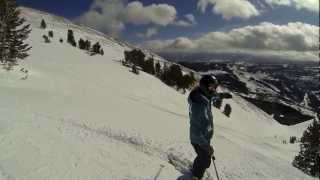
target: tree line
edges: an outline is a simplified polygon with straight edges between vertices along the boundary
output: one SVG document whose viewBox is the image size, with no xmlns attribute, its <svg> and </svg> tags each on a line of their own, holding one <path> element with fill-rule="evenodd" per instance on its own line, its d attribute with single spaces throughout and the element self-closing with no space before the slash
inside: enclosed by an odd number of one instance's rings
<svg viewBox="0 0 320 180">
<path fill-rule="evenodd" d="M 101 46 L 99 42 L 94 43 L 96 44 L 91 45 L 91 41 L 80 38 L 77 43 L 75 39 L 73 30 L 69 29 L 67 35 L 67 42 L 74 47 L 79 47 L 79 49 L 84 50 L 85 50 L 92 55 L 101 54 L 99 55 L 104 55 L 104 51 Z M 50 36 L 52 39 L 53 35 L 53 31 L 49 31 L 48 33 L 48 37 L 47 35 L 43 35 L 43 37 L 46 43 L 50 43 L 51 42 L 49 38 Z M 42 19 L 40 26 L 42 29 L 46 29 L 47 27 L 47 25 L 44 19 Z M 61 44 L 63 41 L 61 38 L 60 40 Z"/>
<path fill-rule="evenodd" d="M 166 84 L 170 86 L 174 86 L 175 87 L 179 90 L 183 90 L 191 88 L 196 80 L 193 73 L 192 72 L 188 74 L 183 74 L 182 70 L 180 66 L 176 64 L 172 64 L 170 65 L 165 63 L 162 67 L 159 61 L 155 63 L 154 57 L 150 57 L 146 58 L 146 55 L 139 49 L 132 49 L 134 50 L 124 52 L 125 59 L 121 62 L 125 65 L 132 67 L 132 72 L 133 72 L 137 73 L 139 68 L 140 69 L 149 74 L 156 76 Z"/>
</svg>

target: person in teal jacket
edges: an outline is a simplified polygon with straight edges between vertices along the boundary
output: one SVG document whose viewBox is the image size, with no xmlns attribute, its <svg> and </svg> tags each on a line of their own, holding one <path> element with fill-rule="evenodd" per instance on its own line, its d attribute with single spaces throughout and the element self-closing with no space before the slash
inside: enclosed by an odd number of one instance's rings
<svg viewBox="0 0 320 180">
<path fill-rule="evenodd" d="M 219 84 L 217 79 L 213 76 L 208 75 L 204 75 L 200 80 L 199 85 L 191 91 L 188 97 L 189 108 L 190 128 L 190 139 L 191 143 L 197 154 L 197 156 L 194 161 L 191 171 L 193 179 L 201 179 L 204 174 L 206 169 L 210 167 L 211 161 L 211 157 L 214 161 L 215 158 L 213 154 L 214 150 L 210 143 L 213 136 L 214 130 L 213 117 L 211 109 L 212 103 L 213 101 L 224 98 L 232 98 L 231 94 L 227 93 L 217 93 L 216 90 Z"/>
</svg>

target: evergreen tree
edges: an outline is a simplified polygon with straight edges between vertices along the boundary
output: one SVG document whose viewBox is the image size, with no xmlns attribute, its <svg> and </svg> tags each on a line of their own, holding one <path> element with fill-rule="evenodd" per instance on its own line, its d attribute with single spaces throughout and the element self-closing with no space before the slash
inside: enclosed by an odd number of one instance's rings
<svg viewBox="0 0 320 180">
<path fill-rule="evenodd" d="M 299 169 L 312 176 L 316 176 L 319 177 L 320 175 L 320 125 L 320 121 L 318 120 L 314 120 L 312 124 L 305 130 L 301 139 L 300 150 L 299 154 L 296 156 L 293 162 L 293 165 Z"/>
<path fill-rule="evenodd" d="M 23 42 L 29 37 L 28 36 L 31 31 L 30 24 L 25 25 L 25 19 L 19 17 L 20 13 L 19 9 L 17 7 L 15 0 L 0 0 L 0 61 L 3 62 L 9 66 L 9 68 L 16 64 L 17 59 L 23 59 L 30 55 L 27 52 L 32 48 L 27 44 Z"/>
<path fill-rule="evenodd" d="M 138 70 L 136 65 L 133 65 L 132 68 L 132 72 L 138 75 L 139 74 L 139 70 Z"/>
<path fill-rule="evenodd" d="M 196 82 L 196 79 L 194 75 L 194 72 L 190 72 L 190 76 L 192 80 L 192 86 L 193 84 L 194 83 Z"/>
<path fill-rule="evenodd" d="M 91 51 L 91 55 L 99 54 L 104 55 L 102 54 L 101 53 L 101 44 L 100 46 L 99 42 L 95 43 L 92 47 Z"/>
<path fill-rule="evenodd" d="M 124 57 L 125 57 L 124 61 L 125 59 L 124 64 L 131 63 L 131 59 L 132 59 L 130 51 L 124 51 Z"/>
<path fill-rule="evenodd" d="M 227 117 L 231 117 L 230 116 L 232 110 L 230 104 L 226 104 L 224 108 L 223 114 L 224 113 Z"/>
<path fill-rule="evenodd" d="M 161 73 L 161 66 L 159 62 L 160 61 L 158 61 L 155 66 L 155 73 L 157 77 L 160 77 Z"/>
<path fill-rule="evenodd" d="M 78 42 L 78 45 L 79 49 L 85 50 L 86 49 L 86 45 L 84 40 L 81 38 L 80 38 Z"/>
<path fill-rule="evenodd" d="M 134 64 L 141 67 L 143 66 L 145 58 L 145 55 L 141 50 L 135 49 L 132 51 L 131 50 L 132 56 L 132 60 L 131 60 L 133 64 Z"/>
<path fill-rule="evenodd" d="M 72 46 L 76 47 L 76 43 L 73 33 L 73 31 L 69 29 L 68 31 L 67 42 L 71 44 Z"/>
<path fill-rule="evenodd" d="M 44 19 L 42 19 L 40 27 L 43 29 L 46 29 L 47 25 Z"/>
<path fill-rule="evenodd" d="M 91 42 L 88 40 L 86 40 L 85 43 L 85 49 L 88 51 L 90 51 L 91 47 Z"/>
<path fill-rule="evenodd" d="M 167 84 L 168 74 L 168 68 L 166 62 L 163 67 L 162 72 L 160 75 L 160 79 L 165 83 Z"/>
<path fill-rule="evenodd" d="M 48 33 L 48 36 L 52 38 L 53 38 L 53 31 L 51 29 Z"/>
<path fill-rule="evenodd" d="M 169 71 L 169 77 L 171 82 L 172 80 L 174 86 L 175 85 L 176 85 L 178 89 L 184 88 L 183 87 L 183 74 L 180 66 L 175 64 L 174 64 L 170 66 Z"/>
<path fill-rule="evenodd" d="M 131 63 L 136 65 L 137 66 L 143 67 L 144 63 L 145 55 L 141 50 L 135 49 L 131 51 L 126 51 L 124 52 L 125 58 L 126 63 Z"/>
<path fill-rule="evenodd" d="M 43 36 L 45 43 L 50 43 L 51 42 L 48 36 L 44 35 Z"/>
<path fill-rule="evenodd" d="M 160 78 L 163 82 L 169 86 L 174 86 L 175 84 L 174 80 L 172 79 L 171 72 L 171 65 L 169 68 L 166 63 L 163 68 L 162 74 L 161 74 Z"/>
<path fill-rule="evenodd" d="M 155 73 L 154 63 L 154 59 L 153 58 L 149 58 L 149 59 L 145 61 L 142 68 L 144 69 L 142 70 L 150 74 L 154 75 Z"/>
<path fill-rule="evenodd" d="M 102 55 L 104 55 L 104 50 L 102 48 L 100 51 L 100 55 L 104 56 Z"/>
<path fill-rule="evenodd" d="M 184 76 L 183 74 L 182 83 L 182 88 L 185 89 L 189 89 L 191 86 L 192 88 L 192 86 L 194 82 L 191 75 L 187 74 L 185 74 Z"/>
<path fill-rule="evenodd" d="M 292 136 L 289 138 L 289 142 L 292 144 L 294 144 L 297 140 L 298 139 L 294 136 Z"/>
</svg>

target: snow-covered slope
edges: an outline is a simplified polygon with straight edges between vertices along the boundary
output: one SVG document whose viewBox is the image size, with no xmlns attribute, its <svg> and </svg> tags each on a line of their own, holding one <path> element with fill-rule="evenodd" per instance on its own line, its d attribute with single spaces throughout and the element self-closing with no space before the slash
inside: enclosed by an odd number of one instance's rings
<svg viewBox="0 0 320 180">
<path fill-rule="evenodd" d="M 113 39 L 82 27 L 73 25 L 68 21 L 24 7 L 23 15 L 32 25 L 33 30 L 28 41 L 33 47 L 28 58 L 12 71 L 8 72 L 0 69 L 0 180 L 35 180 L 39 179 L 82 180 L 152 180 L 159 171 L 158 180 L 176 179 L 183 175 L 178 170 L 181 164 L 193 161 L 195 154 L 188 140 L 189 123 L 186 96 L 165 85 L 154 77 L 144 73 L 134 75 L 117 61 L 123 58 L 123 52 L 127 47 Z M 298 144 L 282 144 L 282 141 L 294 135 L 300 136 L 308 123 L 290 127 L 280 125 L 250 103 L 235 95 L 233 100 L 225 101 L 232 105 L 232 113 L 230 118 L 225 117 L 218 109 L 214 109 L 215 129 L 214 145 L 217 167 L 223 180 L 291 180 L 313 179 L 291 166 L 292 158 L 299 152 Z M 68 27 L 74 30 L 76 40 L 81 37 L 95 41 L 99 40 L 105 52 L 105 56 L 89 56 L 84 52 L 65 43 L 60 43 L 58 39 L 66 37 Z M 49 29 L 54 31 L 53 43 L 45 44 L 42 37 Z M 41 17 L 45 19 L 48 25 L 47 30 L 39 29 Z M 214 179 L 215 175 L 212 169 L 208 169 L 207 179 Z M 19 71 L 23 68 L 29 72 Z"/>
</svg>

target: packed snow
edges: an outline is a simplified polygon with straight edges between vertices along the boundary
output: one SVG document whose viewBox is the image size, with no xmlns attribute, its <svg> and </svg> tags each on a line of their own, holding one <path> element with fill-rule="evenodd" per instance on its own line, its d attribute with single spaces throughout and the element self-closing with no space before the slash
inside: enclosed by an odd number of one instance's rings
<svg viewBox="0 0 320 180">
<path fill-rule="evenodd" d="M 123 59 L 123 51 L 129 47 L 103 35 L 89 31 L 83 27 L 73 25 L 67 20 L 26 8 L 22 8 L 22 14 L 32 25 L 32 32 L 28 41 L 32 46 L 31 55 L 12 71 L 0 70 L 0 180 L 7 180 L 82 180 L 155 180 L 176 180 L 184 176 L 183 171 L 195 158 L 195 154 L 188 140 L 189 126 L 187 96 L 164 84 L 158 79 L 142 72 L 138 75 L 131 73 L 127 67 L 122 66 L 119 60 Z M 256 107 L 235 94 L 233 99 L 224 101 L 223 105 L 229 103 L 232 108 L 231 118 L 226 117 L 220 109 L 213 109 L 215 132 L 212 142 L 215 152 L 217 169 L 222 180 L 307 180 L 316 179 L 305 175 L 290 164 L 299 151 L 299 144 L 283 144 L 284 139 L 288 141 L 290 136 L 300 137 L 310 121 L 294 126 L 282 126 Z M 105 56 L 90 56 L 85 52 L 66 43 L 67 29 L 72 27 L 77 41 L 80 37 L 94 41 L 101 41 Z M 42 36 L 50 30 L 55 31 L 51 43 L 45 44 Z M 207 170 L 206 179 L 216 179 L 212 167 Z M 48 26 L 46 30 L 39 28 L 42 17 L 46 20 Z M 64 43 L 59 42 L 60 37 L 64 39 Z"/>
</svg>

